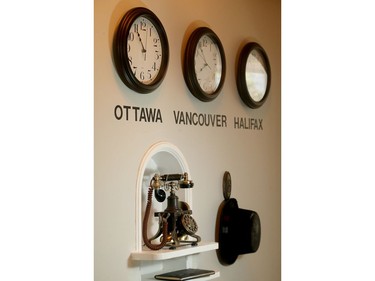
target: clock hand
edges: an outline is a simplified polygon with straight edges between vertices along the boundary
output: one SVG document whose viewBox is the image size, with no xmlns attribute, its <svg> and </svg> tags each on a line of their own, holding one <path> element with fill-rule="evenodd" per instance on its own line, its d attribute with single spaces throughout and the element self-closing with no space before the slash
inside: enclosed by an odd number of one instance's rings
<svg viewBox="0 0 375 281">
<path fill-rule="evenodd" d="M 205 67 L 208 66 L 208 67 L 210 66 L 206 63 L 204 63 L 203 68 L 202 66 L 199 72 L 202 72 Z"/>
<path fill-rule="evenodd" d="M 198 50 L 198 53 L 206 64 L 206 61 L 202 48 L 199 48 L 200 52 Z"/>
<path fill-rule="evenodd" d="M 145 56 L 144 60 L 146 61 L 147 51 L 147 45 L 148 39 L 147 41 L 148 37 L 148 34 L 147 29 L 146 27 L 146 44 L 145 42 L 146 48 L 144 50 Z"/>
<path fill-rule="evenodd" d="M 198 49 L 202 52 L 198 52 L 198 53 L 202 58 L 205 64 L 204 67 L 203 66 L 201 70 L 206 66 L 208 66 L 211 70 L 211 68 L 208 64 L 205 58 L 204 53 L 202 49 L 203 48 Z"/>
<path fill-rule="evenodd" d="M 142 53 L 145 53 L 146 52 L 146 48 L 145 50 L 143 43 L 141 39 L 141 37 L 138 31 L 137 30 L 137 34 L 140 42 L 142 46 Z"/>
</svg>

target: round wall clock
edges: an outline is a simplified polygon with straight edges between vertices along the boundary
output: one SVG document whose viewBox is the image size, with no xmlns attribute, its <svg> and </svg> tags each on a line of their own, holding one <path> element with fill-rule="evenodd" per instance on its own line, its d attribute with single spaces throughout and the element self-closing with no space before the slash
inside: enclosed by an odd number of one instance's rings
<svg viewBox="0 0 375 281">
<path fill-rule="evenodd" d="M 200 100 L 206 102 L 211 101 L 218 96 L 223 86 L 225 78 L 226 65 L 224 49 L 218 36 L 210 29 L 206 27 L 200 27 L 192 33 L 187 43 L 185 51 L 183 71 L 186 84 L 193 95 Z"/>
<path fill-rule="evenodd" d="M 266 100 L 269 92 L 271 79 L 270 64 L 266 53 L 262 47 L 256 43 L 252 42 L 246 44 L 241 51 L 237 67 L 237 88 L 240 96 L 244 103 L 251 108 L 259 108 Z"/>
<path fill-rule="evenodd" d="M 165 76 L 167 69 L 169 57 L 169 47 L 166 33 L 162 24 L 155 14 L 146 8 L 138 7 L 130 10 L 124 15 L 115 33 L 113 43 L 113 53 L 114 61 L 117 72 L 123 83 L 131 89 L 141 94 L 149 93 L 155 90 L 161 83 Z"/>
</svg>

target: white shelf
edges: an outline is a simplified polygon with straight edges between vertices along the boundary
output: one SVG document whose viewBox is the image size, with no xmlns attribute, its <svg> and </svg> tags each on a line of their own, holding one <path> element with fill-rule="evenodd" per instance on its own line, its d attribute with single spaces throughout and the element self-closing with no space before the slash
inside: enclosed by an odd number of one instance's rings
<svg viewBox="0 0 375 281">
<path fill-rule="evenodd" d="M 216 271 L 215 274 L 210 275 L 205 277 L 197 278 L 192 279 L 192 280 L 197 281 L 205 281 L 215 279 L 221 276 L 219 271 Z M 153 276 L 157 274 L 149 274 L 145 276 L 142 276 L 142 281 L 149 281 L 153 280 L 154 281 L 158 279 L 153 278 L 155 277 Z"/>
<path fill-rule="evenodd" d="M 164 249 L 158 250 L 156 251 L 145 248 L 141 251 L 137 252 L 131 252 L 131 259 L 136 260 L 148 260 L 152 261 L 159 260 L 165 260 L 194 254 L 209 251 L 218 249 L 218 242 L 199 242 L 197 246 L 190 246 L 192 245 L 183 246 L 174 250 Z M 206 280 L 205 278 L 201 280 Z"/>
</svg>

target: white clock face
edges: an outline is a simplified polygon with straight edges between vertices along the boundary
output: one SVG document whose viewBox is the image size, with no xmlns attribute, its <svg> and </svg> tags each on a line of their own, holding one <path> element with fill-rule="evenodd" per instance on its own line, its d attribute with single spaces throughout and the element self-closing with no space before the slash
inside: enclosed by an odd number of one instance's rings
<svg viewBox="0 0 375 281">
<path fill-rule="evenodd" d="M 158 74 L 161 66 L 163 53 L 162 52 L 160 37 L 155 27 L 151 21 L 144 17 L 140 16 L 132 24 L 127 40 L 127 51 L 129 62 L 129 64 L 136 79 L 143 84 L 148 85 L 154 81 Z"/>
<path fill-rule="evenodd" d="M 222 71 L 222 63 L 219 48 L 209 36 L 205 35 L 200 38 L 196 47 L 195 56 L 195 71 L 197 80 L 201 88 L 205 93 L 210 94 L 214 93 L 218 87 L 221 79 Z"/>
<path fill-rule="evenodd" d="M 264 96 L 266 92 L 267 84 L 267 80 L 268 78 L 263 57 L 261 55 L 257 50 L 252 50 L 249 55 L 247 60 L 246 67 L 246 75 L 245 73 L 247 86 L 250 95 L 253 100 L 257 102 L 261 101 Z"/>
</svg>

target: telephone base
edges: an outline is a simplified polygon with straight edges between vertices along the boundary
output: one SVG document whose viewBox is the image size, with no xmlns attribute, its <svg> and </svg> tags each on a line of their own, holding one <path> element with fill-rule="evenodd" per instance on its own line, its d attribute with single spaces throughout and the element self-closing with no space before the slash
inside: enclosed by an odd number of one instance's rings
<svg viewBox="0 0 375 281">
<path fill-rule="evenodd" d="M 178 248 L 178 247 L 182 247 L 189 246 L 189 245 L 193 247 L 198 246 L 198 241 L 179 241 L 178 245 L 176 242 L 176 244 L 172 243 L 168 243 L 167 242 L 166 247 L 169 247 L 170 250 L 174 250 Z"/>
</svg>

